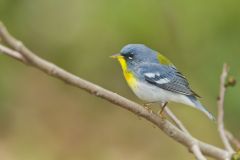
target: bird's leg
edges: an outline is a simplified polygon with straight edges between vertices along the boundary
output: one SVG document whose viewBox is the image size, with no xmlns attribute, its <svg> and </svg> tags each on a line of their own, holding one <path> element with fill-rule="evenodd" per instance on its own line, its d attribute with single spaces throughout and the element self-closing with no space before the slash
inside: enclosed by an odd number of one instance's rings
<svg viewBox="0 0 240 160">
<path fill-rule="evenodd" d="M 164 117 L 163 112 L 165 107 L 167 106 L 168 102 L 164 102 L 161 107 L 161 110 L 158 112 L 161 117 Z"/>
</svg>

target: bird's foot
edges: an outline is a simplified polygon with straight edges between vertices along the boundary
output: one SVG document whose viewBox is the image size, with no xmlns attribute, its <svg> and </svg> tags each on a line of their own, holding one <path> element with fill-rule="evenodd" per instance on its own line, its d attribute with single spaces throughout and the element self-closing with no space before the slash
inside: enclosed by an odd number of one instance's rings
<svg viewBox="0 0 240 160">
<path fill-rule="evenodd" d="M 148 110 L 148 111 L 152 113 L 153 112 L 150 107 L 152 103 L 144 103 L 143 106 L 144 108 Z"/>
<path fill-rule="evenodd" d="M 166 102 L 162 104 L 161 108 L 162 109 L 158 111 L 158 114 L 161 118 L 166 119 L 165 115 L 164 114 L 164 110 L 167 105 L 168 102 Z"/>
<path fill-rule="evenodd" d="M 144 103 L 143 106 L 145 107 L 149 107 L 152 103 Z"/>
<path fill-rule="evenodd" d="M 162 119 L 166 119 L 166 116 L 164 114 L 164 109 L 162 109 L 157 112 L 157 113 Z"/>
</svg>

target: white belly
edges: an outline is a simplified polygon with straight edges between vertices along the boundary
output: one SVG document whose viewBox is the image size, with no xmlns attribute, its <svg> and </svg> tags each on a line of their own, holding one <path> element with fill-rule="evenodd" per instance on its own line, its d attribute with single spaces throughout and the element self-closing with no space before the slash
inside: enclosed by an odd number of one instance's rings
<svg viewBox="0 0 240 160">
<path fill-rule="evenodd" d="M 192 106 L 194 106 L 194 104 L 184 95 L 176 93 L 171 92 L 160 88 L 150 84 L 148 84 L 141 82 L 137 82 L 137 85 L 133 88 L 132 89 L 134 93 L 135 93 L 137 97 L 147 102 L 168 102 L 172 101 L 185 104 Z"/>
</svg>

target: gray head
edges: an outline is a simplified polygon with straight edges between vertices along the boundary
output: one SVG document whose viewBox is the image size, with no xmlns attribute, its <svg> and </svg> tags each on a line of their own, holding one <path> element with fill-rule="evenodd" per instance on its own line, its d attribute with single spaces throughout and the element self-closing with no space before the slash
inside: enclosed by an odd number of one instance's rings
<svg viewBox="0 0 240 160">
<path fill-rule="evenodd" d="M 128 44 L 121 49 L 120 53 L 124 58 L 126 61 L 128 65 L 135 64 L 135 65 L 141 63 L 145 62 L 149 62 L 154 63 L 154 62 L 158 63 L 157 59 L 157 55 L 156 51 L 153 50 L 142 44 Z"/>
</svg>

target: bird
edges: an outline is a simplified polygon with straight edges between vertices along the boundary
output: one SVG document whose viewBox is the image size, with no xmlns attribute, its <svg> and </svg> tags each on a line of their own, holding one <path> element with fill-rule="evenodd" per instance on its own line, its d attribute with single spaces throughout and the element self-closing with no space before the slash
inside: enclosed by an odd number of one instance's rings
<svg viewBox="0 0 240 160">
<path fill-rule="evenodd" d="M 137 97 L 142 100 L 148 103 L 144 104 L 160 103 L 162 106 L 161 114 L 162 113 L 168 102 L 172 102 L 181 103 L 192 107 L 201 111 L 211 120 L 215 120 L 214 116 L 202 105 L 198 99 L 200 96 L 195 92 L 191 89 L 188 81 L 184 75 L 180 72 L 170 60 L 163 55 L 156 51 L 143 44 L 127 44 L 121 49 L 119 53 L 112 55 L 111 58 L 116 58 L 119 62 L 128 85 L 132 90 Z"/>
</svg>

